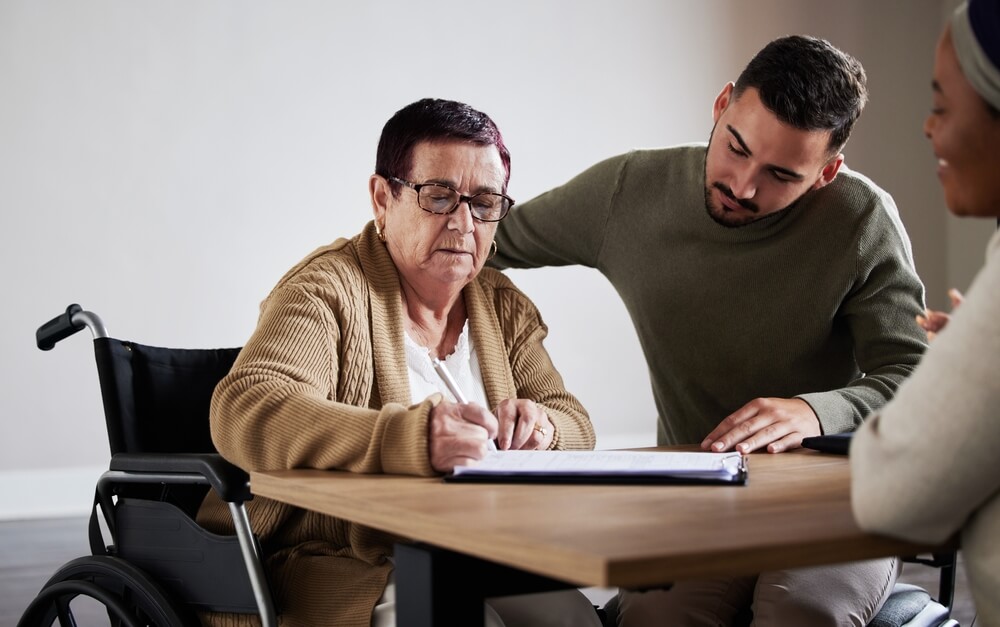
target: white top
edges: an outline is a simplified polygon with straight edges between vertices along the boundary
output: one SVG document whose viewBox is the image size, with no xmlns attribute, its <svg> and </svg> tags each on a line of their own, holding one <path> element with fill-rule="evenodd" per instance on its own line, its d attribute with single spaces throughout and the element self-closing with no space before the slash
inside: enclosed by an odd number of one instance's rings
<svg viewBox="0 0 1000 627">
<path fill-rule="evenodd" d="M 469 402 L 478 404 L 492 411 L 488 404 L 476 352 L 471 340 L 468 319 L 466 321 L 454 351 L 443 359 L 444 364 Z M 444 382 L 437 374 L 433 366 L 428 348 L 418 345 L 409 335 L 405 333 L 405 347 L 412 402 L 416 403 L 435 393 L 440 393 L 453 402 L 457 402 Z"/>
</svg>

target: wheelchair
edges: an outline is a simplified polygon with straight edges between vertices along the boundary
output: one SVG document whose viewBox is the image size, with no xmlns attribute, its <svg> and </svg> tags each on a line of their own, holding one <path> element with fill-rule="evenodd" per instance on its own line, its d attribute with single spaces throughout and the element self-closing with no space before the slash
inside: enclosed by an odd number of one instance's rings
<svg viewBox="0 0 1000 627">
<path fill-rule="evenodd" d="M 148 346 L 111 338 L 99 317 L 75 304 L 37 330 L 36 341 L 40 350 L 50 350 L 56 343 L 87 327 L 92 332 L 111 454 L 109 469 L 98 478 L 89 525 L 91 554 L 71 560 L 52 575 L 19 619 L 18 627 L 77 625 L 70 602 L 85 596 L 102 604 L 112 625 L 175 627 L 199 625 L 198 610 L 258 614 L 263 627 L 277 626 L 276 613 L 265 575 L 260 544 L 251 529 L 244 502 L 251 499 L 248 474 L 224 460 L 215 450 L 210 437 L 208 413 L 211 396 L 218 381 L 228 373 L 240 349 L 177 349 Z M 237 535 L 215 535 L 196 524 L 194 517 L 204 496 L 211 488 L 229 505 Z"/>
</svg>

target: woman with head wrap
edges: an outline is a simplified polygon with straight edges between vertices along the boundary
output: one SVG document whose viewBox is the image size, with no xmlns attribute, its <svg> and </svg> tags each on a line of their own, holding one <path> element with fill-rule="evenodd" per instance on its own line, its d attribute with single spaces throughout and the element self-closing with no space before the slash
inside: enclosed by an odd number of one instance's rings
<svg viewBox="0 0 1000 627">
<path fill-rule="evenodd" d="M 856 519 L 864 529 L 922 542 L 942 542 L 958 532 L 970 587 L 977 610 L 977 625 L 1000 625 L 1000 408 L 1000 232 L 990 240 L 985 263 L 946 328 L 940 331 L 915 372 L 900 388 L 895 398 L 861 427 L 851 443 L 852 497 Z M 959 7 L 943 30 L 937 46 L 933 74 L 933 105 L 924 130 L 932 144 L 947 206 L 957 217 L 1000 217 L 1000 4 L 995 0 L 971 0 Z"/>
</svg>

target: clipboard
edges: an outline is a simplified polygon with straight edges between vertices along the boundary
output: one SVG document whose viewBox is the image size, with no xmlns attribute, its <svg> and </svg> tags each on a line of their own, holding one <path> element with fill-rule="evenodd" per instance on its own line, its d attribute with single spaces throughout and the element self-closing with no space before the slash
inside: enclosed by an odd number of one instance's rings
<svg viewBox="0 0 1000 627">
<path fill-rule="evenodd" d="M 458 467 L 444 478 L 445 482 L 464 483 L 518 483 L 672 485 L 746 485 L 749 474 L 746 456 L 736 453 L 683 452 L 665 451 L 500 451 L 488 455 L 477 464 Z"/>
</svg>

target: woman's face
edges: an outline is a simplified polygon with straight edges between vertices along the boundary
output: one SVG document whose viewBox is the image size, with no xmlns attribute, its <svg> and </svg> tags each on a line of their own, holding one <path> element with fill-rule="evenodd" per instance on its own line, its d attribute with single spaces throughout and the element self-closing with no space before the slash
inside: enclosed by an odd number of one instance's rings
<svg viewBox="0 0 1000 627">
<path fill-rule="evenodd" d="M 424 211 L 418 204 L 416 190 L 403 186 L 397 198 L 392 195 L 389 182 L 375 174 L 370 182 L 376 222 L 385 234 L 385 243 L 402 279 L 420 293 L 431 289 L 427 296 L 458 292 L 480 272 L 489 254 L 498 223 L 475 220 L 467 203 L 463 202 L 452 213 L 440 215 Z M 459 141 L 419 142 L 413 149 L 411 170 L 404 178 L 414 184 L 438 183 L 448 186 L 465 196 L 488 192 L 500 193 L 504 191 L 505 171 L 496 146 L 487 146 Z"/>
<path fill-rule="evenodd" d="M 961 70 L 953 44 L 949 26 L 942 33 L 936 49 L 933 79 L 933 107 L 924 125 L 925 134 L 931 141 L 938 164 L 937 173 L 944 190 L 946 204 L 951 212 L 959 216 L 1000 216 L 1000 119 L 991 113 L 986 103 L 970 84 Z"/>
</svg>

